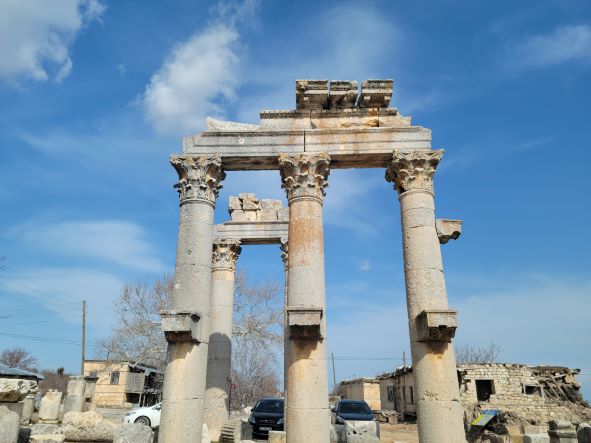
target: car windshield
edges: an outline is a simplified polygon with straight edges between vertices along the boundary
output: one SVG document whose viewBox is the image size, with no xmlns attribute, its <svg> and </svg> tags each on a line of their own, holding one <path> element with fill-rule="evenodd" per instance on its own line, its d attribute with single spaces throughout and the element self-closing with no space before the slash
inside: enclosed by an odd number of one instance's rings
<svg viewBox="0 0 591 443">
<path fill-rule="evenodd" d="M 340 413 L 353 414 L 370 414 L 371 410 L 366 403 L 362 402 L 356 403 L 358 402 L 347 402 L 345 403 L 341 403 L 338 410 Z"/>
<path fill-rule="evenodd" d="M 284 413 L 284 401 L 280 399 L 274 400 L 270 399 L 268 400 L 260 400 L 255 407 L 253 412 L 272 413 Z"/>
</svg>

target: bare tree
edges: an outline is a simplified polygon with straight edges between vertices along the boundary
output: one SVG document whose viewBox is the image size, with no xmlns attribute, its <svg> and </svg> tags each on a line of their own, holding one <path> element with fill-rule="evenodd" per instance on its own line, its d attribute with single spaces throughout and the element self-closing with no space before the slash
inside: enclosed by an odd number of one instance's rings
<svg viewBox="0 0 591 443">
<path fill-rule="evenodd" d="M 119 297 L 115 303 L 116 324 L 110 337 L 99 342 L 97 353 L 99 357 L 111 360 L 119 360 L 145 363 L 163 369 L 166 363 L 166 355 L 167 345 L 160 327 L 160 311 L 170 308 L 170 296 L 172 289 L 172 280 L 167 275 L 151 283 L 142 282 L 125 284 Z"/>
<path fill-rule="evenodd" d="M 232 393 L 231 409 L 238 409 L 255 403 L 260 397 L 277 395 L 279 386 L 278 369 L 278 360 L 283 342 L 283 302 L 279 296 L 281 292 L 280 286 L 274 281 L 267 281 L 257 285 L 250 282 L 243 271 L 236 274 L 235 288 L 234 317 L 235 332 L 233 336 L 232 357 L 232 382 L 235 387 Z"/>
<path fill-rule="evenodd" d="M 15 368 L 21 369 L 32 372 L 37 372 L 37 359 L 33 356 L 26 350 L 20 347 L 13 347 L 15 348 L 5 349 L 0 355 L 0 363 L 10 367 Z"/>
<path fill-rule="evenodd" d="M 281 286 L 272 281 L 266 281 L 260 284 L 251 283 L 244 272 L 237 272 L 235 283 L 234 314 L 233 320 L 235 332 L 232 339 L 232 383 L 236 386 L 232 399 L 232 408 L 238 408 L 253 404 L 260 396 L 276 395 L 278 391 L 278 361 L 283 341 L 283 300 L 279 297 Z M 166 364 L 167 343 L 159 326 L 161 309 L 169 309 L 171 302 L 172 282 L 169 276 L 150 284 L 144 282 L 126 284 L 115 304 L 116 322 L 111 336 L 99 343 L 97 354 L 99 358 L 139 362 L 152 365 L 163 371 Z"/>
<path fill-rule="evenodd" d="M 483 364 L 496 362 L 502 350 L 502 348 L 494 343 L 491 343 L 490 345 L 479 347 L 472 345 L 464 345 L 456 348 L 456 360 L 458 364 Z"/>
<path fill-rule="evenodd" d="M 40 372 L 44 376 L 44 380 L 39 382 L 39 391 L 44 394 L 51 389 L 56 389 L 62 392 L 66 392 L 70 374 L 64 372 L 64 368 L 62 367 L 55 371 L 47 369 Z"/>
</svg>

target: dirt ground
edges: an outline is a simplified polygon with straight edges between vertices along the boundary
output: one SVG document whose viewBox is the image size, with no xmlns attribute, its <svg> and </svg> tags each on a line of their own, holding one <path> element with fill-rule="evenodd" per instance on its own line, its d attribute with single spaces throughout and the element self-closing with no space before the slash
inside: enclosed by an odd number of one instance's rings
<svg viewBox="0 0 591 443">
<path fill-rule="evenodd" d="M 380 424 L 381 438 L 380 437 L 381 443 L 419 443 L 417 425 L 415 424 L 387 424 L 383 423 Z"/>
</svg>

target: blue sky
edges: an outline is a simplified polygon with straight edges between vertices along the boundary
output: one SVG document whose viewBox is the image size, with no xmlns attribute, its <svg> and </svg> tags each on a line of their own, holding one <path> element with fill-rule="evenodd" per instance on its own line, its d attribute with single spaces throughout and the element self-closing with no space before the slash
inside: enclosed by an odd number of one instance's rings
<svg viewBox="0 0 591 443">
<path fill-rule="evenodd" d="M 334 2 L 237 2 L 58 0 L 53 1 L 9 0 L 0 4 L 0 254 L 6 257 L 0 276 L 0 333 L 79 341 L 79 301 L 86 298 L 89 308 L 89 344 L 109 333 L 113 302 L 124 282 L 155 278 L 173 270 L 179 201 L 172 187 L 176 178 L 167 156 L 181 150 L 180 137 L 203 130 L 206 116 L 256 123 L 260 109 L 291 109 L 295 106 L 294 83 L 297 78 L 351 79 L 394 78 L 393 105 L 419 125 L 433 129 L 433 147 L 447 150 L 435 178 L 438 217 L 464 219 L 464 233 L 458 241 L 442 246 L 451 306 L 459 310 L 458 344 L 501 345 L 503 361 L 581 367 L 584 393 L 591 398 L 591 283 L 588 232 L 590 175 L 587 165 L 591 85 L 591 4 L 581 0 L 504 1 Z M 326 270 L 330 351 L 335 353 L 337 377 L 368 376 L 399 366 L 403 350 L 409 355 L 398 201 L 382 170 L 333 170 L 325 203 Z M 252 191 L 262 198 L 283 198 L 278 172 L 243 173 L 229 172 L 215 212 L 218 223 L 226 219 L 228 195 Z M 0 348 L 18 345 L 30 349 L 43 367 L 79 369 L 77 344 L 0 335 Z M 245 247 L 238 264 L 256 279 L 283 279 L 278 247 Z"/>
</svg>

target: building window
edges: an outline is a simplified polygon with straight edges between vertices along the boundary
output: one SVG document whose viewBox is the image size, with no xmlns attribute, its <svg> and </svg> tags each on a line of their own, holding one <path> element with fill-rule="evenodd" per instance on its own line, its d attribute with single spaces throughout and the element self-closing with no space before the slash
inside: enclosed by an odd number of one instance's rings
<svg viewBox="0 0 591 443">
<path fill-rule="evenodd" d="M 475 380 L 476 384 L 477 397 L 478 401 L 489 401 L 491 395 L 494 394 L 494 385 L 493 380 Z"/>
<path fill-rule="evenodd" d="M 120 372 L 118 371 L 113 371 L 112 373 L 111 371 L 110 384 L 113 385 L 117 385 L 119 384 L 119 380 Z"/>
<path fill-rule="evenodd" d="M 89 376 L 92 377 L 97 377 L 97 371 L 95 370 L 93 370 L 89 372 Z"/>
<path fill-rule="evenodd" d="M 414 404 L 413 387 L 408 386 L 410 387 L 406 388 L 408 389 L 408 400 L 410 400 L 406 403 L 410 404 Z"/>
<path fill-rule="evenodd" d="M 387 395 L 388 401 L 394 402 L 394 386 L 388 386 L 387 389 Z"/>
<path fill-rule="evenodd" d="M 524 393 L 527 395 L 540 396 L 541 398 L 542 394 L 542 390 L 540 386 L 538 385 L 524 385 Z"/>
</svg>

